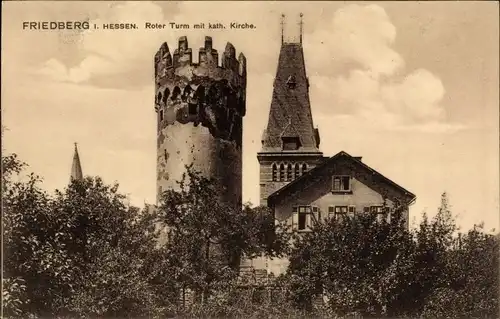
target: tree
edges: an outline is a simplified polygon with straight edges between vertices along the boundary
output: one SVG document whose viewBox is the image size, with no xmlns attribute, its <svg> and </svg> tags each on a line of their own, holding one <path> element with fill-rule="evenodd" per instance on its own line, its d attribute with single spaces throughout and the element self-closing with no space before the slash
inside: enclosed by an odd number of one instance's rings
<svg viewBox="0 0 500 319">
<path fill-rule="evenodd" d="M 354 312 L 365 316 L 396 317 L 492 318 L 498 315 L 498 285 L 499 237 L 485 233 L 481 227 L 476 227 L 465 234 L 459 233 L 451 212 L 447 195 L 443 193 L 440 206 L 435 217 L 429 220 L 424 212 L 420 226 L 413 232 L 408 232 L 401 222 L 376 223 L 373 215 L 363 215 L 340 221 L 333 220 L 315 227 L 314 231 L 300 238 L 293 251 L 288 274 L 288 284 L 291 288 L 291 297 L 297 305 L 307 309 L 314 296 L 324 293 L 329 299 L 330 312 L 334 314 L 343 315 Z"/>
<path fill-rule="evenodd" d="M 19 283 L 17 287 L 23 286 L 24 295 L 20 302 L 12 303 L 12 306 L 16 305 L 15 309 L 4 308 L 4 315 L 14 317 L 19 316 L 23 317 L 33 314 L 46 312 L 54 307 L 55 298 L 47 298 L 47 295 L 60 295 L 64 289 L 64 282 L 72 271 L 69 263 L 65 262 L 64 253 L 61 249 L 61 237 L 52 231 L 55 222 L 50 213 L 50 197 L 38 187 L 40 178 L 31 173 L 26 180 L 20 179 L 22 170 L 26 165 L 17 159 L 16 154 L 2 157 L 3 175 L 2 195 L 3 203 L 3 242 L 5 254 L 3 268 L 5 281 L 4 286 L 11 297 L 17 295 L 9 288 L 15 288 L 14 283 Z"/>
<path fill-rule="evenodd" d="M 242 255 L 250 257 L 263 253 L 275 256 L 285 253 L 287 240 L 285 231 L 274 225 L 274 216 L 267 209 L 260 207 L 253 209 L 248 206 L 232 206 L 220 200 L 221 186 L 213 179 L 205 178 L 191 166 L 187 166 L 179 185 L 178 189 L 170 189 L 163 193 L 160 202 L 159 211 L 165 226 L 168 230 L 167 250 L 171 261 L 168 267 L 180 291 L 191 290 L 197 292 L 197 296 L 203 301 L 207 299 L 211 291 L 218 290 L 237 276 Z"/>
<path fill-rule="evenodd" d="M 65 245 L 71 254 L 74 269 L 78 276 L 74 279 L 71 296 L 66 299 L 69 312 L 89 316 L 118 317 L 146 317 L 158 315 L 160 310 L 156 308 L 156 299 L 161 297 L 154 293 L 152 283 L 155 273 L 152 269 L 151 260 L 157 259 L 160 252 L 156 248 L 158 234 L 154 229 L 156 219 L 155 212 L 148 210 L 141 211 L 125 204 L 125 197 L 118 192 L 118 185 L 108 186 L 99 178 L 87 178 L 82 181 L 75 181 L 63 192 L 57 192 L 53 207 L 53 212 L 65 221 L 68 227 L 65 231 L 69 240 Z"/>
<path fill-rule="evenodd" d="M 449 318 L 496 318 L 499 312 L 498 299 L 498 287 L 499 271 L 498 267 L 499 257 L 499 241 L 498 237 L 484 232 L 482 226 L 476 226 L 465 234 L 460 234 L 454 239 L 453 248 L 448 255 L 446 277 L 446 283 L 434 289 L 427 299 L 423 313 L 425 317 L 430 315 Z"/>
<path fill-rule="evenodd" d="M 4 167 L 8 168 L 4 173 L 4 236 L 6 256 L 4 260 L 4 274 L 7 280 L 4 284 L 9 290 L 9 296 L 4 295 L 10 306 L 4 314 L 9 317 L 34 315 L 40 317 L 68 316 L 73 317 L 154 317 L 168 309 L 168 292 L 169 282 L 155 267 L 154 262 L 163 263 L 163 251 L 156 248 L 158 235 L 154 228 L 156 217 L 153 211 L 141 211 L 125 204 L 125 197 L 118 192 L 118 185 L 107 185 L 99 178 L 87 178 L 82 181 L 74 181 L 62 192 L 58 191 L 51 197 L 39 187 L 41 180 L 34 175 L 29 175 L 27 181 L 15 181 L 11 176 L 21 172 L 22 165 L 14 156 L 3 158 Z M 23 295 L 15 302 L 9 302 L 17 295 Z"/>
<path fill-rule="evenodd" d="M 381 316 L 385 315 L 398 298 L 398 294 L 404 284 L 401 278 L 408 270 L 407 257 L 411 252 L 413 247 L 410 234 L 405 227 L 406 221 L 398 208 L 391 216 L 390 222 L 385 218 L 379 221 L 376 214 L 361 214 L 354 217 L 347 217 L 316 224 L 310 232 L 298 238 L 291 255 L 288 273 L 291 297 L 299 307 L 311 311 L 313 299 L 319 296 L 327 296 L 329 309 L 337 315 L 346 315 L 350 313 Z"/>
</svg>

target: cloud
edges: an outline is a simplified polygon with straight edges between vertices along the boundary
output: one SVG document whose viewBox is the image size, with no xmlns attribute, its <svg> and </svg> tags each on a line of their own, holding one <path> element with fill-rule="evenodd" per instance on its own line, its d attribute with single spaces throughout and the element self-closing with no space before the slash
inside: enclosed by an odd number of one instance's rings
<svg viewBox="0 0 500 319">
<path fill-rule="evenodd" d="M 440 104 L 445 92 L 441 80 L 427 70 L 420 69 L 413 72 L 401 79 L 387 79 L 383 80 L 374 76 L 370 73 L 362 70 L 352 70 L 348 76 L 340 76 L 336 78 L 326 77 L 311 77 L 312 95 L 317 104 L 325 104 L 321 101 L 332 101 L 327 105 L 321 106 L 321 111 L 326 114 L 335 115 L 343 114 L 352 115 L 378 126 L 391 127 L 401 126 L 418 127 L 424 124 L 433 123 L 439 123 L 445 120 L 444 108 Z"/>
<path fill-rule="evenodd" d="M 79 67 L 73 68 L 69 68 L 58 60 L 56 59 L 51 59 L 42 64 L 41 68 L 35 71 L 36 74 L 50 78 L 55 81 L 60 82 L 80 83 L 86 81 L 90 78 L 90 74 L 85 68 Z"/>
<path fill-rule="evenodd" d="M 204 22 L 222 22 L 227 25 L 233 21 L 229 16 L 221 20 L 220 10 L 214 10 L 214 6 L 228 7 L 232 4 L 224 3 L 172 3 L 171 15 L 164 14 L 167 10 L 155 2 L 142 1 L 140 2 L 130 2 L 111 6 L 105 10 L 97 17 L 90 20 L 90 24 L 100 26 L 104 23 L 117 23 L 121 22 L 134 23 L 139 27 L 135 30 L 115 30 L 93 29 L 87 30 L 83 33 L 80 50 L 86 52 L 86 57 L 77 65 L 73 67 L 67 67 L 56 58 L 45 62 L 37 73 L 47 75 L 53 80 L 73 83 L 90 82 L 99 86 L 110 86 L 118 87 L 129 86 L 131 82 L 137 85 L 150 85 L 152 80 L 153 64 L 153 56 L 163 42 L 168 42 L 172 54 L 177 46 L 177 39 L 181 36 L 186 35 L 193 50 L 193 59 L 197 61 L 197 48 L 203 46 L 204 36 L 209 35 L 214 35 L 214 47 L 220 51 L 224 50 L 226 42 L 231 42 L 240 52 L 255 45 L 248 43 L 248 38 L 241 35 L 246 31 L 225 29 L 223 37 L 219 35 L 221 31 L 205 29 L 202 35 L 199 30 L 191 29 L 172 30 L 168 23 L 189 24 Z M 243 3 L 232 5 L 241 7 L 239 21 L 247 21 L 265 26 L 263 18 L 256 13 L 258 8 Z M 153 30 L 144 28 L 145 22 L 167 24 L 167 28 Z M 265 38 L 270 36 L 264 27 L 261 31 Z M 258 55 L 272 55 L 276 53 L 263 52 Z M 261 51 L 254 48 L 255 52 Z"/>
<path fill-rule="evenodd" d="M 156 21 L 160 22 L 165 20 L 161 7 L 151 2 L 127 2 L 129 3 L 113 5 L 103 10 L 99 16 L 89 21 L 91 25 L 101 26 L 99 30 L 90 29 L 82 32 L 79 50 L 84 52 L 85 56 L 75 66 L 70 67 L 58 57 L 45 61 L 35 73 L 47 76 L 52 80 L 61 82 L 82 83 L 109 76 L 123 75 L 123 79 L 114 84 L 119 87 L 133 77 L 144 79 L 144 83 L 151 80 L 152 64 L 152 57 L 165 35 L 159 32 L 149 32 L 146 37 L 142 28 L 145 21 Z M 135 23 L 142 29 L 136 30 L 102 30 L 102 24 L 107 23 Z M 65 43 L 66 46 L 77 45 L 72 43 Z M 147 64 L 151 69 L 143 68 Z"/>
<path fill-rule="evenodd" d="M 384 9 L 377 5 L 348 5 L 335 11 L 332 16 L 316 22 L 315 31 L 304 38 L 304 45 L 311 86 L 311 97 L 315 110 L 330 116 L 346 114 L 355 116 L 357 120 L 372 126 L 399 129 L 439 130 L 446 131 L 445 127 L 456 130 L 463 126 L 446 124 L 446 112 L 441 102 L 446 93 L 441 79 L 427 69 L 405 71 L 405 60 L 393 47 L 396 40 L 397 31 Z M 222 37 L 220 30 L 173 30 L 169 28 L 162 30 L 146 30 L 142 28 L 145 22 L 180 23 L 217 22 L 230 23 L 232 18 L 220 15 L 214 6 L 226 6 L 228 10 L 240 12 L 239 22 L 248 21 L 264 27 L 276 12 L 262 14 L 262 7 L 252 3 L 215 3 L 183 2 L 175 5 L 174 13 L 168 14 L 168 10 L 153 2 L 129 2 L 110 6 L 89 23 L 94 24 L 124 22 L 137 23 L 141 28 L 137 30 L 89 30 L 84 33 L 80 49 L 87 53 L 78 65 L 71 67 L 57 59 L 47 60 L 38 72 L 56 81 L 79 83 L 87 83 L 101 87 L 114 87 L 118 88 L 150 86 L 152 81 L 153 57 L 160 44 L 166 41 L 173 53 L 178 36 L 186 35 L 193 50 L 193 60 L 197 59 L 197 48 L 203 45 L 203 36 L 213 36 L 214 48 L 222 51 L 227 41 L 233 43 L 237 50 L 247 55 L 249 71 L 253 74 L 264 74 L 274 69 L 279 48 L 279 31 L 263 28 L 252 31 L 252 41 L 248 41 L 248 34 L 241 30 L 225 29 Z"/>
<path fill-rule="evenodd" d="M 352 115 L 353 119 L 366 125 L 395 130 L 412 130 L 444 132 L 460 130 L 464 126 L 446 123 L 446 114 L 441 102 L 446 92 L 443 84 L 440 78 L 426 69 L 418 69 L 405 74 L 405 62 L 400 54 L 392 47 L 396 39 L 396 29 L 383 8 L 377 5 L 362 6 L 358 5 L 350 5 L 336 11 L 329 23 L 320 29 L 324 31 L 313 34 L 308 40 L 311 47 L 317 47 L 320 42 L 326 49 L 321 53 L 315 54 L 315 61 L 312 66 L 313 74 L 311 78 L 311 98 L 323 114 L 331 116 Z M 342 66 L 348 66 L 348 69 L 341 73 Z M 330 29 L 331 35 L 326 34 Z M 330 73 L 328 69 L 336 71 Z"/>
<path fill-rule="evenodd" d="M 391 22 L 384 9 L 377 5 L 349 5 L 336 10 L 331 19 L 326 20 L 323 24 L 317 25 L 314 33 L 305 37 L 305 46 L 314 48 L 315 61 L 310 61 L 312 73 L 320 72 L 324 73 L 325 67 L 337 69 L 341 65 L 349 65 L 353 63 L 361 69 L 368 72 L 375 77 L 393 74 L 404 66 L 404 61 L 400 54 L 391 47 L 396 39 L 396 28 Z"/>
</svg>

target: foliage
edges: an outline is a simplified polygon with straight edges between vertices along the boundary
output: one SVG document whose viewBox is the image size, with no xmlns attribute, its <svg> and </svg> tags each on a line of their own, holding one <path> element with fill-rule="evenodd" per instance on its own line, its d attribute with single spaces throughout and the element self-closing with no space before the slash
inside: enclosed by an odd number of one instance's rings
<svg viewBox="0 0 500 319">
<path fill-rule="evenodd" d="M 342 316 L 356 314 L 363 316 L 390 317 L 446 317 L 450 318 L 469 317 L 473 318 L 494 317 L 498 314 L 498 237 L 486 234 L 477 227 L 465 235 L 457 233 L 457 227 L 449 209 L 447 196 L 443 193 L 441 205 L 436 216 L 431 221 L 424 215 L 419 228 L 412 232 L 406 228 L 401 214 L 390 221 L 375 222 L 375 215 L 368 214 L 317 225 L 314 230 L 298 240 L 291 255 L 287 281 L 291 292 L 289 297 L 298 306 L 310 311 L 313 297 L 323 294 L 329 299 L 328 307 L 333 314 Z"/>
<path fill-rule="evenodd" d="M 424 316 L 431 315 L 450 318 L 492 318 L 498 316 L 498 282 L 499 242 L 498 237 L 484 232 L 481 226 L 475 226 L 473 229 L 455 239 L 453 243 L 454 247 L 450 252 L 447 265 L 447 271 L 448 277 L 445 284 L 433 291 L 430 295 L 424 309 Z"/>
<path fill-rule="evenodd" d="M 236 278 L 242 255 L 249 257 L 255 256 L 263 253 L 272 256 L 280 256 L 286 252 L 287 242 L 287 232 L 274 225 L 274 217 L 267 208 L 259 207 L 255 208 L 237 206 L 233 206 L 219 197 L 222 193 L 222 186 L 212 179 L 205 178 L 191 167 L 187 166 L 183 177 L 179 183 L 178 189 L 170 189 L 162 194 L 159 211 L 165 226 L 168 231 L 167 249 L 169 253 L 168 271 L 180 290 L 188 289 L 197 292 L 197 298 L 207 299 L 211 291 L 217 291 L 219 287 Z"/>
<path fill-rule="evenodd" d="M 320 223 L 315 226 L 312 231 L 299 238 L 295 246 L 290 259 L 289 275 L 295 302 L 298 306 L 310 310 L 314 298 L 324 294 L 329 300 L 329 307 L 341 316 L 354 312 L 364 315 L 374 315 L 381 316 L 392 301 L 389 297 L 388 291 L 396 293 L 402 288 L 398 280 L 399 272 L 408 267 L 405 263 L 405 258 L 412 245 L 411 238 L 407 232 L 402 231 L 404 222 L 402 215 L 394 213 L 390 223 L 385 219 L 377 222 L 377 214 L 360 215 L 355 218 L 346 216 L 342 219 L 332 219 L 325 223 Z"/>
<path fill-rule="evenodd" d="M 275 222 L 272 212 L 266 207 L 231 206 L 220 199 L 221 186 L 188 167 L 178 189 L 164 192 L 159 208 L 140 210 L 127 204 L 117 185 L 107 185 L 98 177 L 71 182 L 65 190 L 50 194 L 41 189 L 41 179 L 34 174 L 22 175 L 25 165 L 14 155 L 2 156 L 3 243 L 4 247 L 3 316 L 10 318 L 110 318 L 164 318 L 168 317 L 201 318 L 231 317 L 242 318 L 330 318 L 351 316 L 477 318 L 496 317 L 498 313 L 499 237 L 488 234 L 479 225 L 466 233 L 458 233 L 445 193 L 437 214 L 432 220 L 424 216 L 417 230 L 409 231 L 401 210 L 395 209 L 390 221 L 368 214 L 316 224 L 312 232 L 295 234 Z M 242 256 L 290 257 L 288 272 L 277 278 L 268 287 L 244 285 L 238 276 L 238 265 Z M 186 303 L 182 294 L 194 292 L 193 303 Z M 317 302 L 324 297 L 328 300 L 325 307 Z"/>
<path fill-rule="evenodd" d="M 118 194 L 118 185 L 108 186 L 99 178 L 87 178 L 81 181 L 72 181 L 64 192 L 56 191 L 55 196 L 50 196 L 39 187 L 40 179 L 31 173 L 26 180 L 14 180 L 14 175 L 20 173 L 23 165 L 15 156 L 3 158 L 4 169 L 3 200 L 4 220 L 4 271 L 5 283 L 4 302 L 10 301 L 9 308 L 5 308 L 5 315 L 24 317 L 30 315 L 45 317 L 61 316 L 82 317 L 103 317 L 152 316 L 157 312 L 156 301 L 159 297 L 152 282 L 151 260 L 156 259 L 161 252 L 155 248 L 157 237 L 154 227 L 155 214 L 148 211 L 140 212 L 137 208 L 126 206 L 124 195 Z M 21 294 L 23 298 L 15 297 Z"/>
<path fill-rule="evenodd" d="M 22 278 L 9 278 L 3 279 L 2 296 L 3 304 L 2 302 L 3 314 L 8 317 L 13 318 L 17 318 L 23 316 L 23 309 L 28 301 L 26 298 L 26 286 Z"/>
</svg>

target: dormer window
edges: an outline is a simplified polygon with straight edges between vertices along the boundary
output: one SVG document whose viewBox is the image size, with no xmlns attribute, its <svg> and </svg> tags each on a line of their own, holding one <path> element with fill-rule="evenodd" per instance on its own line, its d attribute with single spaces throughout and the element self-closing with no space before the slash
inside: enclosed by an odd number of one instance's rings
<svg viewBox="0 0 500 319">
<path fill-rule="evenodd" d="M 283 150 L 298 150 L 300 147 L 301 146 L 299 137 L 282 137 L 282 142 Z"/>
<path fill-rule="evenodd" d="M 351 184 L 350 182 L 351 180 L 350 176 L 333 176 L 333 184 L 332 191 L 335 192 L 347 192 L 351 191 Z"/>
<path fill-rule="evenodd" d="M 290 75 L 292 76 L 289 76 L 286 83 L 289 89 L 294 89 L 296 86 L 296 79 L 294 75 Z"/>
</svg>

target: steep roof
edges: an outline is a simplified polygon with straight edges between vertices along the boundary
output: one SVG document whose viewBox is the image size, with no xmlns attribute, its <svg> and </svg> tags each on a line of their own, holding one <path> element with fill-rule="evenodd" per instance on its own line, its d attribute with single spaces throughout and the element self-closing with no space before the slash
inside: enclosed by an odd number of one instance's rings
<svg viewBox="0 0 500 319">
<path fill-rule="evenodd" d="M 330 173 L 332 169 L 337 163 L 342 162 L 346 163 L 353 169 L 357 171 L 372 175 L 375 178 L 364 181 L 370 187 L 377 191 L 378 190 L 385 186 L 390 188 L 392 194 L 397 194 L 401 199 L 402 197 L 409 206 L 417 197 L 412 193 L 376 171 L 362 162 L 360 157 L 354 157 L 342 151 L 331 157 L 326 159 L 320 164 L 304 174 L 273 193 L 268 198 L 268 204 L 272 204 L 277 200 L 288 194 L 301 189 L 306 185 L 313 184 L 318 176 L 323 176 Z"/>
<path fill-rule="evenodd" d="M 314 152 L 319 152 L 319 137 L 313 125 L 309 95 L 309 85 L 306 73 L 302 43 L 282 43 L 276 74 L 268 122 L 267 127 L 263 134 L 262 141 L 262 152 L 274 152 L 282 150 L 282 142 L 281 137 L 298 137 L 300 140 L 301 148 L 297 151 Z"/>
<path fill-rule="evenodd" d="M 75 142 L 75 146 L 73 160 L 71 171 L 71 180 L 79 180 L 83 179 L 83 177 L 81 165 L 77 147 L 77 145 Z"/>
</svg>

